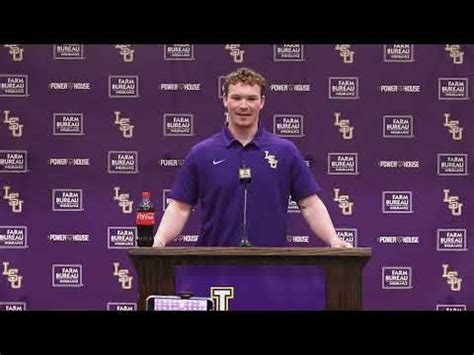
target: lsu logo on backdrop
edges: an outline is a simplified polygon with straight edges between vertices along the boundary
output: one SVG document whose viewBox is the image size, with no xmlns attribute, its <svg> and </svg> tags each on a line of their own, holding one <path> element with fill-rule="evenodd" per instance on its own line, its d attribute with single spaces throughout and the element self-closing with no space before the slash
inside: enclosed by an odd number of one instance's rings
<svg viewBox="0 0 474 355">
<path fill-rule="evenodd" d="M 82 273 L 82 264 L 52 264 L 52 287 L 80 287 L 84 286 L 83 282 Z"/>
<path fill-rule="evenodd" d="M 287 236 L 287 240 L 289 243 L 298 244 L 307 244 L 310 242 L 309 237 L 310 236 L 304 235 L 289 235 Z"/>
<path fill-rule="evenodd" d="M 412 191 L 382 191 L 382 213 L 386 214 L 395 213 L 413 213 Z"/>
<path fill-rule="evenodd" d="M 137 231 L 137 227 L 124 227 L 110 226 L 107 227 L 108 243 L 108 249 L 127 249 L 131 247 L 136 247 Z"/>
<path fill-rule="evenodd" d="M 448 271 L 449 267 L 450 267 L 449 264 L 442 264 L 443 273 L 441 277 L 446 278 L 447 283 L 450 287 L 451 291 L 457 292 L 461 291 L 462 285 L 462 278 L 458 277 L 458 272 L 456 271 Z"/>
<path fill-rule="evenodd" d="M 452 135 L 452 139 L 455 140 L 462 140 L 463 138 L 463 128 L 459 126 L 459 120 L 453 120 L 450 113 L 444 113 L 445 120 L 444 125 L 444 127 L 448 127 L 448 132 Z"/>
<path fill-rule="evenodd" d="M 0 97 L 29 97 L 28 88 L 28 75 L 22 74 L 0 74 Z"/>
<path fill-rule="evenodd" d="M 114 46 L 115 49 L 119 49 L 119 53 L 122 58 L 124 62 L 129 63 L 134 61 L 134 54 L 135 50 L 133 49 L 131 49 L 131 45 L 129 44 L 118 44 Z"/>
<path fill-rule="evenodd" d="M 4 248 L 5 249 L 21 249 L 28 248 L 27 241 L 27 226 L 0 226 L 0 249 Z"/>
<path fill-rule="evenodd" d="M 162 191 L 163 207 L 163 211 L 165 211 L 168 205 L 171 201 L 172 200 L 168 197 L 171 191 L 171 189 L 163 189 Z"/>
<path fill-rule="evenodd" d="M 194 115 L 190 113 L 165 113 L 163 116 L 163 136 L 194 136 Z"/>
<path fill-rule="evenodd" d="M 235 291 L 235 287 L 231 286 L 229 287 L 210 287 L 210 296 L 213 301 L 214 305 L 214 309 L 217 311 L 230 311 L 229 303 L 230 300 L 234 299 Z"/>
<path fill-rule="evenodd" d="M 469 78 L 438 78 L 438 100 L 469 100 L 468 88 L 469 89 Z"/>
<path fill-rule="evenodd" d="M 436 251 L 467 251 L 467 229 L 437 229 L 437 246 Z"/>
<path fill-rule="evenodd" d="M 414 138 L 413 115 L 383 115 L 383 138 Z"/>
<path fill-rule="evenodd" d="M 139 79 L 138 75 L 108 75 L 108 94 L 109 98 L 139 98 Z"/>
<path fill-rule="evenodd" d="M 84 45 L 76 44 L 58 44 L 53 46 L 53 58 L 56 60 L 81 60 L 85 59 L 84 54 Z"/>
<path fill-rule="evenodd" d="M 133 209 L 133 200 L 130 200 L 130 194 L 128 193 L 121 193 L 120 190 L 120 186 L 116 186 L 115 188 L 114 186 L 114 193 L 113 200 L 118 202 L 118 206 L 122 208 L 122 213 L 127 214 L 128 214 L 132 213 Z"/>
<path fill-rule="evenodd" d="M 436 311 L 466 311 L 467 309 L 466 304 L 437 304 L 436 307 Z"/>
<path fill-rule="evenodd" d="M 358 233 L 358 229 L 356 228 L 335 228 L 338 237 L 342 240 L 350 244 L 354 247 L 357 247 L 358 245 L 357 237 Z"/>
<path fill-rule="evenodd" d="M 342 134 L 342 138 L 345 140 L 351 140 L 353 139 L 353 135 L 354 127 L 350 125 L 350 120 L 348 119 L 341 119 L 341 114 L 340 112 L 336 112 L 334 113 L 335 119 L 334 125 L 340 128 L 339 129 L 338 131 Z"/>
<path fill-rule="evenodd" d="M 133 276 L 129 276 L 129 270 L 127 269 L 120 269 L 120 263 L 118 262 L 113 262 L 114 270 L 113 276 L 117 276 L 117 277 L 122 289 L 127 289 L 127 290 L 132 288 L 132 284 Z"/>
<path fill-rule="evenodd" d="M 343 215 L 352 215 L 354 202 L 350 202 L 350 196 L 348 195 L 340 195 L 340 188 L 334 188 L 334 196 L 333 201 L 338 202 L 338 206 L 341 210 Z"/>
<path fill-rule="evenodd" d="M 9 268 L 10 262 L 4 260 L 3 265 L 3 270 L 2 275 L 7 277 L 6 278 L 10 285 L 10 288 L 15 289 L 19 289 L 23 286 L 22 285 L 23 276 L 20 275 L 20 270 L 17 268 Z"/>
<path fill-rule="evenodd" d="M 225 44 L 225 49 L 229 51 L 229 53 L 232 58 L 234 63 L 242 63 L 244 60 L 244 55 L 245 51 L 240 48 L 242 46 L 239 44 L 227 44 L 226 46 Z"/>
<path fill-rule="evenodd" d="M 0 311 L 26 311 L 27 307 L 27 306 L 26 302 L 0 302 Z"/>
<path fill-rule="evenodd" d="M 53 113 L 53 135 L 57 136 L 68 135 L 66 136 L 84 135 L 83 113 Z"/>
<path fill-rule="evenodd" d="M 107 310 L 110 311 L 136 311 L 137 309 L 137 303 L 129 302 L 108 302 L 107 305 Z"/>
<path fill-rule="evenodd" d="M 304 45 L 298 44 L 283 44 L 279 45 L 273 45 L 273 61 L 278 62 L 293 61 L 300 62 L 305 60 L 304 55 Z"/>
<path fill-rule="evenodd" d="M 413 288 L 412 283 L 412 267 L 387 266 L 383 266 L 382 269 L 382 289 L 409 289 Z"/>
<path fill-rule="evenodd" d="M 52 189 L 52 211 L 83 211 L 83 189 Z"/>
<path fill-rule="evenodd" d="M 347 44 L 339 44 L 335 46 L 335 50 L 340 52 L 339 53 L 340 57 L 342 57 L 343 63 L 348 64 L 353 63 L 354 59 L 354 54 L 355 52 L 351 50 L 351 45 Z"/>
<path fill-rule="evenodd" d="M 452 58 L 454 64 L 463 64 L 464 55 L 464 51 L 461 51 L 461 46 L 459 45 L 451 45 L 447 44 L 444 49 L 448 53 L 450 58 Z"/>
<path fill-rule="evenodd" d="M 299 213 L 301 212 L 298 205 L 296 201 L 292 199 L 292 198 L 291 194 L 289 197 L 288 204 L 287 213 Z"/>
<path fill-rule="evenodd" d="M 138 151 L 108 151 L 108 174 L 138 174 Z"/>
<path fill-rule="evenodd" d="M 121 131 L 124 138 L 132 138 L 133 136 L 133 131 L 135 126 L 130 124 L 130 118 L 123 117 L 119 117 L 121 116 L 121 112 L 119 111 L 115 111 L 114 113 L 115 119 L 114 124 L 118 126 L 120 131 Z"/>
<path fill-rule="evenodd" d="M 164 44 L 164 61 L 171 60 L 175 60 L 179 61 L 188 60 L 195 60 L 194 53 L 194 45 L 188 44 Z"/>
<path fill-rule="evenodd" d="M 11 131 L 12 137 L 17 138 L 22 137 L 23 133 L 23 129 L 24 125 L 20 123 L 20 118 L 18 117 L 11 117 L 10 114 L 11 113 L 8 109 L 3 111 L 4 115 L 4 119 L 3 123 L 7 124 L 8 126 L 9 131 Z"/>
<path fill-rule="evenodd" d="M 5 44 L 4 47 L 9 49 L 9 53 L 11 57 L 14 62 L 18 62 L 23 61 L 23 58 L 24 48 L 17 44 Z"/>
<path fill-rule="evenodd" d="M 468 176 L 468 154 L 444 153 L 437 153 L 437 175 L 442 176 Z"/>
<path fill-rule="evenodd" d="M 273 117 L 273 126 L 274 134 L 281 137 L 304 137 L 304 132 L 303 127 L 304 119 L 303 115 L 297 114 L 275 114 Z"/>
<path fill-rule="evenodd" d="M 328 175 L 359 175 L 358 164 L 358 153 L 328 153 Z"/>
<path fill-rule="evenodd" d="M 459 202 L 459 196 L 449 195 L 450 191 L 450 189 L 445 189 L 443 190 L 444 194 L 443 202 L 448 203 L 448 207 L 451 212 L 452 216 L 461 216 L 462 214 L 463 203 Z"/>
<path fill-rule="evenodd" d="M 22 150 L 0 150 L 0 173 L 28 173 L 28 151 Z"/>
<path fill-rule="evenodd" d="M 23 206 L 24 200 L 19 199 L 21 198 L 19 193 L 10 192 L 11 186 L 5 185 L 3 187 L 4 192 L 3 199 L 8 201 L 8 203 L 11 208 L 13 213 L 21 213 L 23 210 Z"/>
<path fill-rule="evenodd" d="M 406 44 L 393 44 L 389 45 L 384 45 L 384 62 L 415 62 L 414 53 L 414 46 Z"/>
<path fill-rule="evenodd" d="M 329 99 L 360 99 L 359 92 L 359 77 L 328 77 L 329 85 Z"/>
<path fill-rule="evenodd" d="M 224 90 L 225 76 L 219 76 L 218 79 L 218 98 L 223 98 L 224 96 Z"/>
</svg>

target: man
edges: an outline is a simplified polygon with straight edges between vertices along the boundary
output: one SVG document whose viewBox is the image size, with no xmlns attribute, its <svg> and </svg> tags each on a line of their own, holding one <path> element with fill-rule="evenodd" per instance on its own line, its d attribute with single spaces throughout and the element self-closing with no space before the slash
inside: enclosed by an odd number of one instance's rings
<svg viewBox="0 0 474 355">
<path fill-rule="evenodd" d="M 352 246 L 338 238 L 326 207 L 316 194 L 320 188 L 297 148 L 291 141 L 280 138 L 266 131 L 259 123 L 259 114 L 265 103 L 266 81 L 261 75 L 247 68 L 241 68 L 227 75 L 225 82 L 223 102 L 228 112 L 228 122 L 221 132 L 195 145 L 188 154 L 169 195 L 171 200 L 163 216 L 154 240 L 154 247 L 164 247 L 180 234 L 191 213 L 193 206 L 200 202 L 202 213 L 202 223 L 198 246 L 238 246 L 244 233 L 243 215 L 246 209 L 246 229 L 249 243 L 253 246 L 285 246 L 287 233 L 287 210 L 289 195 L 297 202 L 304 218 L 308 223 L 312 231 L 330 247 L 341 248 L 348 248 Z M 251 180 L 242 182 L 242 169 L 250 169 Z"/>
</svg>

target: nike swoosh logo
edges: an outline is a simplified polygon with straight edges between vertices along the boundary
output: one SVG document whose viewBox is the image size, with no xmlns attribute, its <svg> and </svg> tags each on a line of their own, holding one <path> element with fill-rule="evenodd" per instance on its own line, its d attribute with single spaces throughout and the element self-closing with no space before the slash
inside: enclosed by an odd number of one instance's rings
<svg viewBox="0 0 474 355">
<path fill-rule="evenodd" d="M 216 160 L 218 161 L 214 160 L 213 161 L 213 165 L 216 165 L 221 163 L 227 160 L 225 159 L 221 160 Z"/>
</svg>

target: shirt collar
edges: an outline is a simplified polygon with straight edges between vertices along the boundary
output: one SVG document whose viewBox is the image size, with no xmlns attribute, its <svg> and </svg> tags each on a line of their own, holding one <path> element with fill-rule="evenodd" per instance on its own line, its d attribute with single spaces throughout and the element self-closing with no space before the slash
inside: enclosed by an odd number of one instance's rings
<svg viewBox="0 0 474 355">
<path fill-rule="evenodd" d="M 259 123 L 258 128 L 258 129 L 254 137 L 250 143 L 249 141 L 249 144 L 253 144 L 259 148 L 261 149 L 261 148 L 266 130 Z M 239 143 L 238 142 L 232 135 L 229 129 L 228 128 L 228 124 L 226 123 L 223 129 L 223 133 L 222 135 L 224 139 L 225 146 L 228 148 L 235 142 Z"/>
</svg>

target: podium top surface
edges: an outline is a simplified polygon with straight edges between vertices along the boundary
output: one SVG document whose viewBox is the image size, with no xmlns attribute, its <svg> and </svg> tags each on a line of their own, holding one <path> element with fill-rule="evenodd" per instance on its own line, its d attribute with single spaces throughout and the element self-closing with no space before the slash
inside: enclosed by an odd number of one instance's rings
<svg viewBox="0 0 474 355">
<path fill-rule="evenodd" d="M 342 257 L 357 257 L 366 258 L 371 256 L 371 248 L 352 248 L 348 249 L 336 248 L 326 248 L 290 247 L 167 247 L 163 248 L 141 247 L 135 247 L 128 250 L 130 256 L 221 256 L 259 256 L 263 257 L 268 256 L 285 256 L 306 257 L 310 256 L 333 257 L 341 256 Z"/>
</svg>

